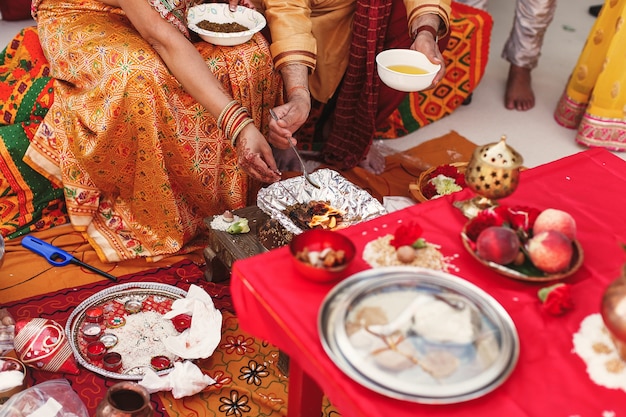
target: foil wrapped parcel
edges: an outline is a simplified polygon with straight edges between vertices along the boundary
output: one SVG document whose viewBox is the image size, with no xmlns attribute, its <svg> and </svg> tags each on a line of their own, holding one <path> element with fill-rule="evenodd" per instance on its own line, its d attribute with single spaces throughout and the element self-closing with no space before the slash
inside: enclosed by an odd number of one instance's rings
<svg viewBox="0 0 626 417">
<path fill-rule="evenodd" d="M 299 234 L 304 231 L 292 221 L 284 212 L 287 207 L 299 203 L 306 203 L 312 201 L 327 201 L 331 206 L 344 212 L 343 227 L 348 226 L 386 214 L 388 212 L 381 203 L 367 192 L 349 181 L 336 171 L 329 169 L 320 169 L 310 174 L 316 182 L 321 185 L 319 190 L 306 182 L 303 176 L 299 176 L 283 180 L 272 184 L 260 190 L 257 196 L 257 206 L 272 218 L 277 219 L 285 229 L 295 234 Z"/>
</svg>

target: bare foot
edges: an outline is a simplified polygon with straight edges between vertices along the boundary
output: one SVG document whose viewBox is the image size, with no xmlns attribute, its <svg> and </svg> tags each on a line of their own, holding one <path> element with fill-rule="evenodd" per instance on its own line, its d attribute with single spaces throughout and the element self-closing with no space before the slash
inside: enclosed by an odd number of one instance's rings
<svg viewBox="0 0 626 417">
<path fill-rule="evenodd" d="M 535 98 L 531 84 L 531 69 L 521 67 L 511 64 L 510 67 L 506 86 L 505 99 L 505 107 L 508 109 L 515 109 L 521 111 L 525 111 L 534 107 L 535 103 Z"/>
</svg>

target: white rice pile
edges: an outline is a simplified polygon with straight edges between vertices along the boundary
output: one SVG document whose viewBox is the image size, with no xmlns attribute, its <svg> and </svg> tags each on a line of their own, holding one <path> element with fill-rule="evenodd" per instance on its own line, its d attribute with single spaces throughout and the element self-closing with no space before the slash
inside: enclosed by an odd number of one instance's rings
<svg viewBox="0 0 626 417">
<path fill-rule="evenodd" d="M 397 259 L 396 250 L 389 242 L 393 239 L 393 235 L 389 234 L 366 243 L 363 254 L 363 258 L 372 268 L 387 266 L 415 266 L 448 272 L 449 265 L 443 255 L 435 245 L 428 243 L 426 247 L 416 250 L 416 258 L 410 263 L 403 263 Z"/>
<path fill-rule="evenodd" d="M 240 220 L 241 219 L 238 215 L 233 214 L 234 217 L 232 221 L 229 222 L 225 221 L 223 215 L 216 215 L 212 220 L 210 225 L 212 229 L 220 231 L 225 231 L 235 222 Z"/>
<path fill-rule="evenodd" d="M 150 358 L 161 355 L 168 356 L 173 362 L 176 356 L 167 351 L 163 342 L 167 337 L 174 336 L 178 334 L 173 325 L 171 320 L 163 318 L 162 314 L 152 311 L 144 311 L 134 314 L 127 315 L 125 325 L 118 328 L 107 329 L 107 332 L 115 334 L 118 338 L 118 344 L 110 351 L 119 352 L 123 359 L 123 369 L 127 371 L 134 368 L 150 366 Z M 137 373 L 142 374 L 143 371 L 137 369 Z"/>
</svg>

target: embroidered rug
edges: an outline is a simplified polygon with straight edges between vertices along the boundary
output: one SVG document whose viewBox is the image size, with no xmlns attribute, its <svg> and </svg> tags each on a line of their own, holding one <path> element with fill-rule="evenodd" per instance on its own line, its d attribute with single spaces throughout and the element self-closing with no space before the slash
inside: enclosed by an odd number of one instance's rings
<svg viewBox="0 0 626 417">
<path fill-rule="evenodd" d="M 208 375 L 217 382 L 198 394 L 176 400 L 169 392 L 153 394 L 151 400 L 156 416 L 170 417 L 179 416 L 196 416 L 200 417 L 225 416 L 255 417 L 260 416 L 274 417 L 285 416 L 287 411 L 287 378 L 277 367 L 279 352 L 277 348 L 262 341 L 241 330 L 233 309 L 228 284 L 216 284 L 205 280 L 202 269 L 188 259 L 168 267 L 154 269 L 121 277 L 118 283 L 135 282 L 157 282 L 176 286 L 186 291 L 192 283 L 200 286 L 212 297 L 216 306 L 223 313 L 222 339 L 216 351 L 210 358 L 197 361 L 197 365 Z M 67 319 L 77 305 L 90 296 L 114 284 L 109 281 L 100 281 L 81 286 L 39 295 L 4 304 L 15 319 L 24 319 L 38 317 L 55 320 L 64 327 Z M 61 374 L 29 369 L 26 383 L 30 386 L 55 378 L 66 378 L 83 401 L 90 415 L 94 415 L 95 409 L 104 396 L 108 387 L 119 381 L 106 378 L 82 368 L 79 375 Z M 334 417 L 339 415 L 326 400 L 322 416 Z"/>
</svg>

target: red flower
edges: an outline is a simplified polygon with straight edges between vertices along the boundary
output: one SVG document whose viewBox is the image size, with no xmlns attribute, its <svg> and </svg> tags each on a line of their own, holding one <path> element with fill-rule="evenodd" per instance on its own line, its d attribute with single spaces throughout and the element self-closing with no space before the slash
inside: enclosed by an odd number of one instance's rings
<svg viewBox="0 0 626 417">
<path fill-rule="evenodd" d="M 498 206 L 480 211 L 476 217 L 469 221 L 466 230 L 466 234 L 471 241 L 476 241 L 481 231 L 490 226 L 506 226 L 516 231 L 524 231 L 527 235 L 532 228 L 537 217 L 541 211 L 539 209 L 522 206 L 515 206 L 511 207 L 504 205 L 498 205 Z"/>
<path fill-rule="evenodd" d="M 411 246 L 422 236 L 423 230 L 420 225 L 416 222 L 407 222 L 399 225 L 394 234 L 393 238 L 389 243 L 397 249 L 402 246 Z"/>
<path fill-rule="evenodd" d="M 473 218 L 469 221 L 466 227 L 466 234 L 469 239 L 474 243 L 478 237 L 483 230 L 489 227 L 494 226 L 502 226 L 504 223 L 504 219 L 496 210 L 492 209 L 486 209 L 481 211 Z"/>
<path fill-rule="evenodd" d="M 435 185 L 429 181 L 427 181 L 422 188 L 422 193 L 427 199 L 431 199 L 437 195 L 437 191 Z"/>
<path fill-rule="evenodd" d="M 461 176 L 457 168 L 451 165 L 447 164 L 443 165 L 439 165 L 429 176 L 429 179 L 435 178 L 439 175 L 443 175 L 450 178 L 454 178 L 455 180 L 460 176 Z"/>
<path fill-rule="evenodd" d="M 431 183 L 432 179 L 440 175 L 450 178 L 454 179 L 455 183 L 462 188 L 466 188 L 465 174 L 460 172 L 457 167 L 449 164 L 445 164 L 436 167 L 428 176 L 425 183 L 422 188 L 421 192 L 428 200 L 438 195 L 435 185 Z"/>
<path fill-rule="evenodd" d="M 561 315 L 572 309 L 574 306 L 571 296 L 571 290 L 569 285 L 561 283 L 543 288 L 538 291 L 538 296 L 542 303 L 542 309 L 548 313 L 554 315 Z"/>
<path fill-rule="evenodd" d="M 501 215 L 505 218 L 505 222 L 508 223 L 509 227 L 516 231 L 520 229 L 528 233 L 532 228 L 536 219 L 541 211 L 536 208 L 520 206 L 508 207 L 502 206 Z"/>
</svg>

